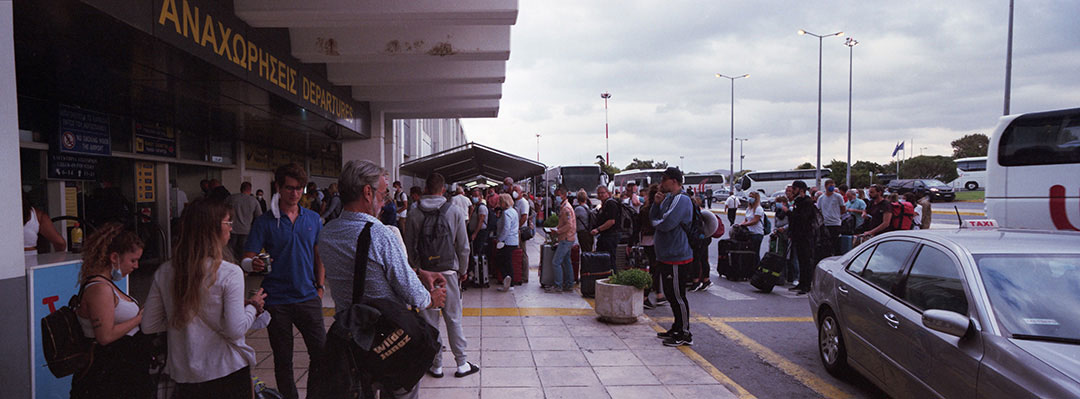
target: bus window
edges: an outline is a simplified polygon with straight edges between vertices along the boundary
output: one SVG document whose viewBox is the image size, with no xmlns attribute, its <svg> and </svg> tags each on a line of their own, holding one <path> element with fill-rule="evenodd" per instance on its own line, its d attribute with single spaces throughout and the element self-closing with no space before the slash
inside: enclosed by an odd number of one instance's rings
<svg viewBox="0 0 1080 399">
<path fill-rule="evenodd" d="M 1080 118 L 1066 117 L 1050 117 L 1026 119 L 1022 117 L 1018 118 L 1002 133 L 998 155 L 998 162 L 1003 166 L 1017 166 L 1063 164 L 1080 163 Z"/>
</svg>

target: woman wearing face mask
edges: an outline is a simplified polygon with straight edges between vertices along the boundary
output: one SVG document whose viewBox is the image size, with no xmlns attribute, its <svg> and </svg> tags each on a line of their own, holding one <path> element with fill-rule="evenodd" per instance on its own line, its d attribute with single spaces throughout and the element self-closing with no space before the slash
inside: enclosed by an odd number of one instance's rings
<svg viewBox="0 0 1080 399">
<path fill-rule="evenodd" d="M 88 238 L 79 277 L 80 283 L 85 285 L 79 307 L 76 312 L 83 334 L 94 341 L 92 362 L 87 370 L 75 374 L 72 380 L 71 398 L 152 398 L 154 387 L 149 374 L 150 361 L 148 339 L 140 333 L 139 324 L 142 319 L 142 311 L 135 300 L 119 289 L 113 282 L 121 280 L 137 268 L 144 246 L 142 242 L 134 233 L 127 231 L 119 223 L 112 223 L 104 226 Z"/>
<path fill-rule="evenodd" d="M 749 203 L 746 212 L 745 221 L 739 225 L 747 227 L 751 233 L 751 250 L 759 251 L 764 235 L 764 231 L 763 218 L 766 217 L 765 212 L 761 205 L 760 193 L 754 191 L 749 193 Z"/>
<path fill-rule="evenodd" d="M 261 289 L 245 301 L 243 272 L 239 266 L 223 260 L 223 251 L 231 232 L 231 209 L 223 203 L 198 200 L 185 210 L 181 220 L 182 228 L 173 259 L 161 265 L 155 274 L 147 301 L 147 313 L 142 325 L 146 332 L 168 332 L 168 354 L 165 370 L 177 383 L 176 398 L 252 398 L 251 372 L 255 364 L 255 351 L 245 343 L 245 335 L 263 309 L 265 295 Z"/>
</svg>

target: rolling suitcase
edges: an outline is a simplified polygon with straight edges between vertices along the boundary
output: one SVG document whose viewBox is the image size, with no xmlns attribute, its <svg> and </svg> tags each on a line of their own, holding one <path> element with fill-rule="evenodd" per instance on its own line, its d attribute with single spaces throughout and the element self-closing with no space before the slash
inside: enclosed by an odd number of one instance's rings
<svg viewBox="0 0 1080 399">
<path fill-rule="evenodd" d="M 730 264 L 728 256 L 728 252 L 734 249 L 732 241 L 728 239 L 720 239 L 717 244 L 717 254 L 718 254 L 716 266 L 717 274 L 721 276 L 727 275 L 730 268 Z"/>
<path fill-rule="evenodd" d="M 754 272 L 758 263 L 758 252 L 754 251 L 740 250 L 728 251 L 729 268 L 728 272 L 725 276 L 728 280 L 735 281 L 740 281 L 748 279 Z"/>
<path fill-rule="evenodd" d="M 588 252 L 581 254 L 581 269 L 580 288 L 582 296 L 590 298 L 595 297 L 595 288 L 597 280 L 612 276 L 610 254 L 605 252 Z"/>
<path fill-rule="evenodd" d="M 779 254 L 770 252 L 763 257 L 753 275 L 750 279 L 750 284 L 756 288 L 763 292 L 771 292 L 779 279 L 786 263 L 786 258 Z"/>
<path fill-rule="evenodd" d="M 840 252 L 836 255 L 841 255 L 846 253 L 850 251 L 853 247 L 854 241 L 854 235 L 839 235 L 838 239 L 839 241 Z"/>
<path fill-rule="evenodd" d="M 511 257 L 512 271 L 512 285 L 516 286 L 522 284 L 528 280 L 525 280 L 525 275 L 528 271 L 527 266 L 525 263 L 524 251 L 519 247 L 512 251 Z"/>
<path fill-rule="evenodd" d="M 573 277 L 575 282 L 579 281 L 580 277 L 580 266 L 581 252 L 581 248 L 579 244 L 575 244 L 571 249 L 571 259 L 573 270 Z"/>
<path fill-rule="evenodd" d="M 615 262 L 616 270 L 620 271 L 629 268 L 628 250 L 628 246 L 625 244 L 618 244 L 615 253 Z"/>
<path fill-rule="evenodd" d="M 489 287 L 489 282 L 490 276 L 488 258 L 485 256 L 476 256 L 474 259 L 474 269 L 471 273 L 471 282 L 473 286 L 486 288 Z"/>
<path fill-rule="evenodd" d="M 553 260 L 556 247 L 555 245 L 545 244 L 541 248 L 541 254 L 540 259 L 541 259 L 539 272 L 540 276 L 540 283 L 541 287 L 546 287 L 554 285 L 554 277 Z"/>
</svg>

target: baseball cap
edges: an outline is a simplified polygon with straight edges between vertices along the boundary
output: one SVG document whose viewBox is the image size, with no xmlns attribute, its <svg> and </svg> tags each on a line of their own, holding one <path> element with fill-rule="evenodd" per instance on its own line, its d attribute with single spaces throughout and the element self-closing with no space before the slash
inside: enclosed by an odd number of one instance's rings
<svg viewBox="0 0 1080 399">
<path fill-rule="evenodd" d="M 792 187 L 795 188 L 806 190 L 808 187 L 806 183 L 801 180 L 797 180 L 792 183 Z"/>
<path fill-rule="evenodd" d="M 662 174 L 663 177 L 673 179 L 681 184 L 683 181 L 683 173 L 676 167 L 667 167 Z"/>
</svg>

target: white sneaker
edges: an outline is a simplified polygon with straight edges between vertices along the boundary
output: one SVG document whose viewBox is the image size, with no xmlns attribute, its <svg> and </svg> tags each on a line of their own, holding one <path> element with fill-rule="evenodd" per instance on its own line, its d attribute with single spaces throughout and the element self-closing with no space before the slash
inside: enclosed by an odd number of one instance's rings
<svg viewBox="0 0 1080 399">
<path fill-rule="evenodd" d="M 501 291 L 507 291 L 512 289 L 511 285 L 512 281 L 512 280 L 511 276 L 507 276 L 503 278 L 502 289 Z"/>
</svg>

